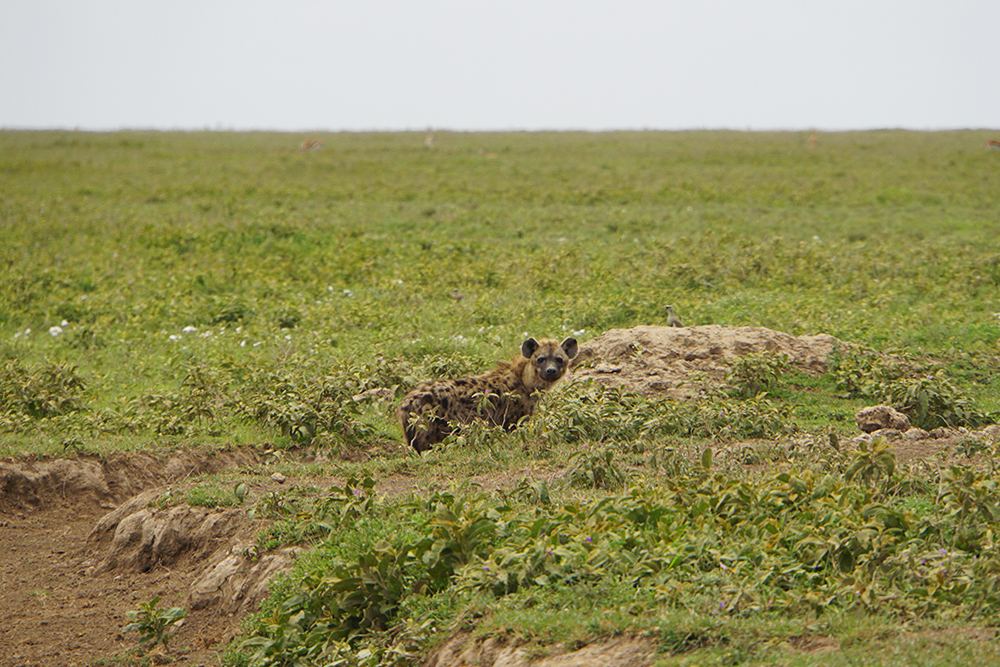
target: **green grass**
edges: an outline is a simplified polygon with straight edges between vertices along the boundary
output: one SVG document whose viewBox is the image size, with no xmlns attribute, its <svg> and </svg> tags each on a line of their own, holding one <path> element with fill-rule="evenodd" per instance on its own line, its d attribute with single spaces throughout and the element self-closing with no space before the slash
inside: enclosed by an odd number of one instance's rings
<svg viewBox="0 0 1000 667">
<path fill-rule="evenodd" d="M 885 472 L 885 461 L 872 454 L 855 479 L 847 453 L 789 451 L 788 441 L 805 435 L 820 443 L 854 434 L 853 411 L 873 401 L 924 397 L 935 415 L 977 424 L 1000 408 L 1000 189 L 1000 157 L 983 149 L 988 132 L 879 132 L 822 133 L 815 147 L 804 133 L 438 133 L 431 151 L 415 133 L 323 135 L 323 151 L 297 152 L 302 137 L 291 134 L 0 132 L 0 458 L 105 455 L 123 451 L 247 447 L 272 452 L 268 465 L 196 484 L 183 503 L 235 505 L 234 483 L 278 470 L 291 474 L 414 479 L 423 498 L 445 491 L 451 481 L 529 470 L 566 475 L 576 486 L 519 486 L 469 502 L 510 508 L 510 526 L 554 503 L 620 503 L 636 484 L 674 494 L 707 448 L 714 450 L 711 474 L 758 491 L 770 479 L 744 464 L 782 465 L 798 475 L 817 468 L 926 528 L 905 537 L 990 561 L 994 548 L 969 531 L 969 507 L 988 516 L 994 480 L 926 470 Z M 772 595 L 825 601 L 803 610 L 711 614 L 711 596 L 736 584 L 697 573 L 660 584 L 681 588 L 671 605 L 621 573 L 506 592 L 456 587 L 442 576 L 466 566 L 430 551 L 420 567 L 400 560 L 397 584 L 405 588 L 388 633 L 346 634 L 343 651 L 383 650 L 397 639 L 419 655 L 457 626 L 544 642 L 582 642 L 617 631 L 646 634 L 660 645 L 662 664 L 812 664 L 817 656 L 794 648 L 799 637 L 812 634 L 835 640 L 827 664 L 935 664 L 994 651 L 985 635 L 960 636 L 966 622 L 983 632 L 995 622 L 996 604 L 986 589 L 980 607 L 957 598 L 966 616 L 856 603 L 830 571 Z M 575 386 L 555 389 L 528 427 L 511 435 L 473 428 L 429 456 L 416 457 L 402 448 L 391 401 L 355 403 L 353 395 L 388 387 L 397 398 L 423 379 L 478 372 L 515 353 L 525 335 L 592 338 L 611 328 L 663 323 L 665 304 L 673 304 L 685 323 L 763 326 L 797 335 L 827 333 L 864 348 L 897 353 L 901 372 L 863 356 L 842 356 L 823 377 L 747 365 L 719 395 L 685 404 Z M 383 547 L 418 543 L 436 510 L 426 507 L 403 519 L 369 508 L 357 532 L 331 552 L 323 537 L 332 520 L 300 490 L 271 496 L 258 513 L 298 507 L 261 540 L 268 545 L 303 540 L 317 549 L 266 607 L 272 618 L 300 596 L 322 607 L 332 571 L 387 556 Z M 502 544 L 499 531 L 468 557 L 487 561 Z M 329 463 L 299 463 L 293 445 L 321 451 Z M 696 533 L 715 509 L 671 524 Z M 847 523 L 866 521 L 860 501 L 841 512 Z M 781 520 L 806 525 L 815 517 L 792 512 Z M 261 616 L 248 632 L 276 632 Z M 435 583 L 412 595 L 421 576 Z M 947 498 L 926 490 L 952 488 Z"/>
</svg>

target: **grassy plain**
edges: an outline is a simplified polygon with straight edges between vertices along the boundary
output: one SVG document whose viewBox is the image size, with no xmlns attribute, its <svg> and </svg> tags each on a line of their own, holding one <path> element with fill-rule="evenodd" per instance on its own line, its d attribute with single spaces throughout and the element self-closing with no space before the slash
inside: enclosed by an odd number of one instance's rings
<svg viewBox="0 0 1000 667">
<path fill-rule="evenodd" d="M 528 468 L 556 470 L 570 462 L 572 486 L 522 485 L 503 498 L 466 489 L 365 504 L 366 492 L 267 500 L 279 526 L 269 544 L 307 539 L 320 547 L 250 628 L 258 642 L 230 659 L 238 665 L 255 647 L 268 665 L 296 659 L 390 662 L 428 649 L 454 626 L 569 644 L 629 631 L 655 638 L 664 664 L 813 664 L 817 655 L 789 649 L 814 636 L 833 637 L 840 650 L 822 656 L 825 664 L 933 664 L 989 649 L 998 610 L 998 562 L 989 525 L 997 516 L 994 472 L 889 469 L 878 451 L 864 460 L 831 449 L 791 463 L 793 475 L 750 478 L 732 461 L 699 462 L 699 452 L 717 444 L 711 430 L 632 427 L 676 407 L 612 396 L 560 395 L 526 431 L 506 436 L 473 430 L 462 444 L 419 459 L 388 445 L 400 439 L 389 406 L 351 401 L 360 391 L 387 386 L 399 395 L 421 379 L 482 370 L 517 349 L 524 335 L 592 337 L 612 328 L 664 322 L 663 305 L 673 304 L 686 323 L 764 326 L 796 335 L 824 332 L 868 348 L 905 354 L 921 372 L 939 368 L 953 388 L 986 413 L 1000 408 L 1000 154 L 984 150 L 988 132 L 876 132 L 826 134 L 725 132 L 438 134 L 431 150 L 417 134 L 329 134 L 321 151 L 297 151 L 302 136 L 283 134 L 1 132 L 0 145 L 0 456 L 9 458 L 181 447 L 308 446 L 375 454 L 366 464 L 337 461 L 332 469 L 363 478 L 405 473 L 429 480 Z M 847 434 L 857 401 L 845 397 L 843 376 L 783 377 L 766 406 L 788 406 L 796 434 Z M 335 540 L 325 539 L 330 510 L 351 518 Z M 507 579 L 486 577 L 483 567 L 505 570 Z"/>
</svg>

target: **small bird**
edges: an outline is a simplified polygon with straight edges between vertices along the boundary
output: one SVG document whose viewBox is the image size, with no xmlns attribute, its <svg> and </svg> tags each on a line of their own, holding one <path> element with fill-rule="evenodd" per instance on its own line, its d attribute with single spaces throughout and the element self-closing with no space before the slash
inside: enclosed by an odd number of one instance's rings
<svg viewBox="0 0 1000 667">
<path fill-rule="evenodd" d="M 684 326 L 679 319 L 673 312 L 673 306 L 667 305 L 665 308 L 667 315 L 667 325 L 671 327 L 677 327 L 679 328 Z"/>
</svg>

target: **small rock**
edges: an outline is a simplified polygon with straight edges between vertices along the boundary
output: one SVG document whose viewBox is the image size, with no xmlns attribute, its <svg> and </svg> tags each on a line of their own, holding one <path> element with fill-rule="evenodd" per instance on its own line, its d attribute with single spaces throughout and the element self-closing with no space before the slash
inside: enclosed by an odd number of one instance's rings
<svg viewBox="0 0 1000 667">
<path fill-rule="evenodd" d="M 275 473 L 271 475 L 271 479 L 276 482 L 280 484 L 284 483 L 287 478 L 283 474 L 279 472 L 275 472 Z"/>
<path fill-rule="evenodd" d="M 395 398 L 395 394 L 391 389 L 385 388 L 373 388 L 352 396 L 352 400 L 356 402 L 371 401 L 390 401 Z"/>
<path fill-rule="evenodd" d="M 865 433 L 870 433 L 883 429 L 893 429 L 904 432 L 910 429 L 910 423 L 908 417 L 904 414 L 887 405 L 880 405 L 863 408 L 856 413 L 855 417 L 858 428 Z"/>
<path fill-rule="evenodd" d="M 912 427 L 903 434 L 903 438 L 907 440 L 920 440 L 929 438 L 930 434 L 923 429 L 916 427 Z"/>
<path fill-rule="evenodd" d="M 986 426 L 981 432 L 982 437 L 990 441 L 995 441 L 1000 439 L 1000 425 L 996 424 Z"/>
</svg>

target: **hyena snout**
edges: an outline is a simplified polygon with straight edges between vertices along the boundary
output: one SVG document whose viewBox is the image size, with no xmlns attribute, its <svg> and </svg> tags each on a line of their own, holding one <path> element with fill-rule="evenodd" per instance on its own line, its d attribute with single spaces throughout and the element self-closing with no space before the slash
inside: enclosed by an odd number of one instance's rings
<svg viewBox="0 0 1000 667">
<path fill-rule="evenodd" d="M 563 368 L 555 364 L 547 364 L 541 371 L 542 378 L 549 382 L 554 381 L 560 378 L 563 372 Z"/>
</svg>

